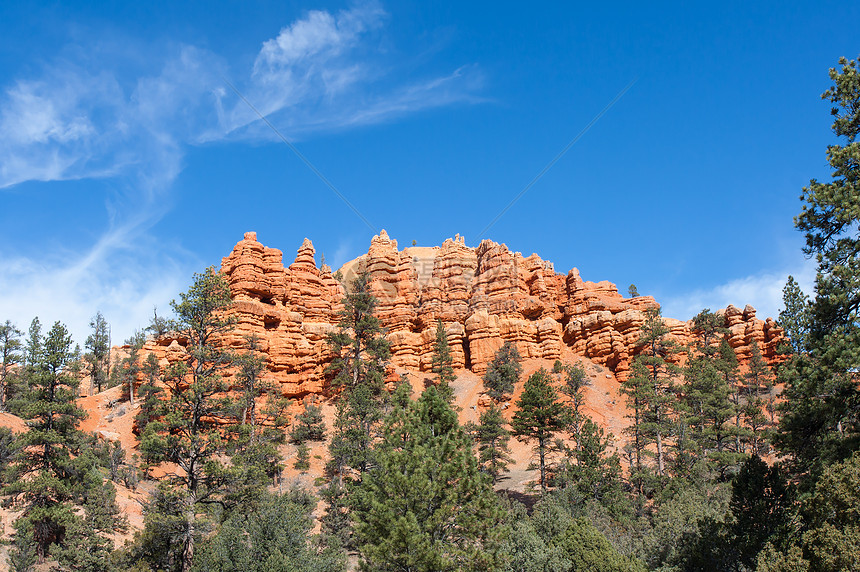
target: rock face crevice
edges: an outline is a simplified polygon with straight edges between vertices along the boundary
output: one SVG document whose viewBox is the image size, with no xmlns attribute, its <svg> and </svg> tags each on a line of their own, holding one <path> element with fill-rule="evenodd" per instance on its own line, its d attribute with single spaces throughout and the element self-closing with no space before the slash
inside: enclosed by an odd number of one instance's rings
<svg viewBox="0 0 860 572">
<path fill-rule="evenodd" d="M 341 267 L 339 281 L 327 265 L 317 266 L 313 244 L 305 238 L 292 263 L 285 267 L 282 251 L 262 245 L 253 232 L 248 232 L 221 264 L 233 296 L 236 327 L 222 342 L 237 349 L 247 347 L 246 336 L 256 336 L 271 376 L 280 383 L 284 395 L 296 398 L 324 392 L 324 369 L 331 359 L 325 336 L 336 329 L 346 285 L 362 267 L 370 273 L 372 291 L 378 300 L 377 314 L 391 343 L 393 365 L 426 372 L 430 369 L 437 322 L 441 320 L 447 332 L 454 366 L 482 374 L 498 348 L 507 340 L 515 344 L 523 357 L 555 360 L 572 351 L 614 371 L 618 380 L 626 377 L 648 309 L 660 307 L 651 296 L 624 298 L 613 283 L 584 281 L 575 267 L 565 275 L 556 273 L 552 264 L 533 254 L 526 257 L 488 239 L 471 249 L 460 236 L 445 241 L 441 246 L 400 248 L 384 231 L 372 239 L 367 253 Z M 750 306 L 742 310 L 731 306 L 723 310 L 729 330 L 728 339 L 742 363 L 749 358 L 751 343 L 755 340 L 767 360 L 777 360 L 776 346 L 784 334 L 772 319 L 759 320 Z M 161 359 L 169 361 L 182 352 L 182 340 L 161 339 L 147 344 Z M 671 335 L 681 345 L 693 340 L 692 323 L 664 318 Z"/>
</svg>

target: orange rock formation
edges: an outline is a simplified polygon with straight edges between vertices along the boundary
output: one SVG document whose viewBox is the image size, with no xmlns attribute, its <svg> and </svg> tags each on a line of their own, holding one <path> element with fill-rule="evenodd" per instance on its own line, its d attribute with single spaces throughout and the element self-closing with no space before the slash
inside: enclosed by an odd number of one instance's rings
<svg viewBox="0 0 860 572">
<path fill-rule="evenodd" d="M 378 314 L 391 344 L 393 366 L 429 371 L 437 321 L 441 319 L 447 331 L 455 366 L 481 375 L 497 349 L 506 341 L 514 342 L 524 358 L 558 359 L 566 348 L 614 371 L 619 380 L 626 377 L 648 309 L 660 307 L 651 296 L 624 298 L 613 283 L 583 281 L 575 267 L 565 276 L 554 271 L 553 265 L 534 254 L 527 257 L 486 239 L 476 248 L 468 248 L 460 235 L 434 248 L 415 247 L 402 249 L 383 231 L 373 238 L 368 252 L 340 269 L 346 285 L 360 268 L 366 268 L 372 277 L 372 290 L 379 301 Z M 298 398 L 323 392 L 324 369 L 331 357 L 325 336 L 335 329 L 345 290 L 327 266 L 317 267 L 312 243 L 305 238 L 293 263 L 285 268 L 280 250 L 263 246 L 250 231 L 221 263 L 233 295 L 237 327 L 224 342 L 235 348 L 244 347 L 246 335 L 257 335 L 271 375 L 282 384 L 284 395 Z M 752 341 L 756 340 L 766 360 L 777 360 L 776 345 L 784 334 L 772 319 L 758 320 L 751 305 L 742 310 L 731 306 L 723 310 L 729 330 L 728 340 L 743 364 L 749 358 Z M 182 355 L 182 340 L 164 338 L 146 345 L 166 362 Z M 693 340 L 692 323 L 663 318 L 673 337 L 682 344 Z"/>
</svg>

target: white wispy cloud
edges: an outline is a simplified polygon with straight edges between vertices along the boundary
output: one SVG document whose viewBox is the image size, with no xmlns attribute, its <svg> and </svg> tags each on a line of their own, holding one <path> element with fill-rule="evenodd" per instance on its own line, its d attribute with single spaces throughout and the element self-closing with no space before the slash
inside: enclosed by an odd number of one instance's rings
<svg viewBox="0 0 860 572">
<path fill-rule="evenodd" d="M 112 195 L 105 197 L 108 230 L 85 251 L 46 257 L 0 250 L 0 319 L 12 319 L 22 326 L 38 313 L 46 322 L 61 318 L 83 340 L 90 317 L 99 309 L 111 320 L 119 337 L 127 336 L 134 328 L 146 323 L 154 304 L 164 307 L 196 268 L 196 259 L 150 236 L 150 229 L 169 208 L 172 184 L 182 169 L 185 150 L 191 145 L 269 140 L 275 137 L 244 102 L 224 86 L 226 76 L 289 137 L 306 137 L 318 132 L 388 121 L 417 111 L 462 102 L 475 102 L 482 83 L 478 68 L 467 66 L 444 74 L 405 81 L 397 71 L 402 62 L 392 61 L 376 47 L 388 16 L 377 2 L 367 2 L 339 12 L 311 11 L 284 27 L 276 37 L 260 41 L 251 67 L 235 70 L 227 56 L 193 45 L 174 45 L 168 48 L 142 43 L 134 49 L 111 50 L 100 41 L 98 57 L 86 57 L 86 45 L 64 52 L 37 73 L 0 85 L 0 191 L 26 182 L 113 178 Z M 145 63 L 124 61 L 130 53 L 148 53 Z M 126 69 L 138 70 L 133 77 Z"/>
<path fill-rule="evenodd" d="M 815 275 L 815 264 L 813 260 L 803 259 L 792 268 L 777 272 L 767 272 L 734 279 L 707 289 L 701 289 L 660 300 L 663 316 L 685 320 L 688 320 L 705 308 L 713 310 L 724 308 L 730 304 L 742 309 L 748 303 L 757 309 L 757 318 L 763 319 L 770 317 L 776 318 L 783 307 L 782 298 L 784 286 L 789 275 L 794 276 L 803 291 L 808 294 L 812 294 Z"/>
</svg>

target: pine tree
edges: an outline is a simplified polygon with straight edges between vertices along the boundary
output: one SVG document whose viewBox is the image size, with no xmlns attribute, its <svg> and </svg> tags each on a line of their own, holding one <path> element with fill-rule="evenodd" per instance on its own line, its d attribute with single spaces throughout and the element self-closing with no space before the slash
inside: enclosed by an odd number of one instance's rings
<svg viewBox="0 0 860 572">
<path fill-rule="evenodd" d="M 827 147 L 827 157 L 833 172 L 830 182 L 810 181 L 800 198 L 805 202 L 795 224 L 806 236 L 805 254 L 815 257 L 817 264 L 815 296 L 809 308 L 809 331 L 794 358 L 780 368 L 780 376 L 785 386 L 778 444 L 784 454 L 789 454 L 797 473 L 808 473 L 814 478 L 828 464 L 845 459 L 860 448 L 860 389 L 855 379 L 860 365 L 860 225 L 860 141 L 856 140 L 860 130 L 860 76 L 855 62 L 840 58 L 838 68 L 831 68 L 829 74 L 833 85 L 821 96 L 832 103 L 833 131 L 843 142 Z"/>
<path fill-rule="evenodd" d="M 627 447 L 630 457 L 630 466 L 629 477 L 639 498 L 644 494 L 644 485 L 647 474 L 644 460 L 649 442 L 644 428 L 645 414 L 649 396 L 648 371 L 643 361 L 634 359 L 628 377 L 621 385 L 620 392 L 626 396 L 628 413 L 626 417 L 632 421 L 623 431 L 631 437 Z"/>
<path fill-rule="evenodd" d="M 326 468 L 330 481 L 322 493 L 328 506 L 322 520 L 324 536 L 329 543 L 345 547 L 351 544 L 351 530 L 348 509 L 350 500 L 349 489 L 354 478 L 359 482 L 374 464 L 372 444 L 377 435 L 384 416 L 384 405 L 387 397 L 384 386 L 385 365 L 390 355 L 389 344 L 382 335 L 382 328 L 374 313 L 377 302 L 370 289 L 370 275 L 363 269 L 352 282 L 343 303 L 338 330 L 328 335 L 328 344 L 335 356 L 327 371 L 331 377 L 333 386 L 343 388 L 337 399 L 337 409 L 329 448 L 330 458 Z"/>
<path fill-rule="evenodd" d="M 647 311 L 645 322 L 642 327 L 638 345 L 644 348 L 637 358 L 648 372 L 647 389 L 644 395 L 642 427 L 641 431 L 656 445 L 657 473 L 661 477 L 665 475 L 666 455 L 665 440 L 672 428 L 672 410 L 674 386 L 673 378 L 677 373 L 677 368 L 666 359 L 674 351 L 674 344 L 667 340 L 668 328 L 664 325 L 658 309 Z"/>
<path fill-rule="evenodd" d="M 127 396 L 131 405 L 135 406 L 135 389 L 137 382 L 137 378 L 141 371 L 141 365 L 139 362 L 140 352 L 146 340 L 144 332 L 136 331 L 124 342 L 129 348 L 129 352 L 128 356 L 121 360 L 118 366 L 114 371 L 119 371 L 119 376 L 123 387 L 123 391 Z"/>
<path fill-rule="evenodd" d="M 327 370 L 332 379 L 332 385 L 353 388 L 360 384 L 370 386 L 377 394 L 383 390 L 384 364 L 390 355 L 389 343 L 381 335 L 382 329 L 378 319 L 374 314 L 378 302 L 370 290 L 370 274 L 362 270 L 350 284 L 350 290 L 342 301 L 344 307 L 340 314 L 340 320 L 337 331 L 328 335 L 327 342 L 335 357 Z"/>
<path fill-rule="evenodd" d="M 212 267 L 200 274 L 195 274 L 191 288 L 171 304 L 176 315 L 179 333 L 188 340 L 186 360 L 172 364 L 162 377 L 167 389 L 167 398 L 156 407 L 157 420 L 147 424 L 141 439 L 141 451 L 152 460 L 174 463 L 181 470 L 169 474 L 165 482 L 171 488 L 165 498 L 175 499 L 166 517 L 182 519 L 177 524 L 180 534 L 171 544 L 179 570 L 188 572 L 193 565 L 195 550 L 200 534 L 197 520 L 207 505 L 229 503 L 229 496 L 242 495 L 245 489 L 259 489 L 264 483 L 236 463 L 228 464 L 221 458 L 226 446 L 218 419 L 227 419 L 232 405 L 225 395 L 227 388 L 221 374 L 234 363 L 232 354 L 218 346 L 218 338 L 231 330 L 234 322 L 223 314 L 232 304 L 229 287 L 223 276 Z"/>
<path fill-rule="evenodd" d="M 310 456 L 309 454 L 310 450 L 307 444 L 301 443 L 297 446 L 296 453 L 296 459 L 293 466 L 296 470 L 307 471 L 310 467 Z"/>
<path fill-rule="evenodd" d="M 454 401 L 453 389 L 449 386 L 457 379 L 452 366 L 453 360 L 451 354 L 446 330 L 440 318 L 437 323 L 436 336 L 432 359 L 432 372 L 437 375 L 437 383 L 440 393 L 450 404 Z"/>
<path fill-rule="evenodd" d="M 308 441 L 324 441 L 326 429 L 321 408 L 311 403 L 307 403 L 303 411 L 296 416 L 293 421 L 293 427 L 290 434 L 292 442 L 296 444 L 302 444 Z"/>
<path fill-rule="evenodd" d="M 570 412 L 568 407 L 560 401 L 557 393 L 551 383 L 552 377 L 545 369 L 541 369 L 529 377 L 526 383 L 522 394 L 516 405 L 518 409 L 514 415 L 511 424 L 514 434 L 522 441 L 535 440 L 539 463 L 541 489 L 544 494 L 547 488 L 547 461 L 546 457 L 553 435 L 568 426 L 570 419 Z"/>
<path fill-rule="evenodd" d="M 140 408 L 135 418 L 135 431 L 138 435 L 142 434 L 146 427 L 150 422 L 154 421 L 157 416 L 157 410 L 162 401 L 161 398 L 163 391 L 157 384 L 161 376 L 161 368 L 156 357 L 153 353 L 148 353 L 140 368 L 143 377 L 143 381 L 138 388 L 138 401 Z"/>
<path fill-rule="evenodd" d="M 563 382 L 561 392 L 570 398 L 571 417 L 569 427 L 569 431 L 574 440 L 576 450 L 580 450 L 581 442 L 581 431 L 587 417 L 581 411 L 584 400 L 583 390 L 591 383 L 584 370 L 579 364 L 563 364 L 560 360 L 554 364 L 553 373 L 561 374 Z"/>
<path fill-rule="evenodd" d="M 313 525 L 312 512 L 316 504 L 316 499 L 306 492 L 296 490 L 280 495 L 266 495 L 250 510 L 233 512 L 226 520 L 214 536 L 208 540 L 193 570 L 204 572 L 230 572 L 234 571 L 251 572 L 342 572 L 345 568 L 345 558 L 330 551 L 317 551 L 311 533 Z"/>
<path fill-rule="evenodd" d="M 775 396 L 772 395 L 774 380 L 771 369 L 763 357 L 756 341 L 752 340 L 750 358 L 744 378 L 743 385 L 744 402 L 742 406 L 743 415 L 749 432 L 748 437 L 752 455 L 758 455 L 767 454 L 769 447 L 767 435 L 771 423 L 764 412 L 766 405 L 762 395 L 766 396 L 768 400 L 773 400 Z"/>
<path fill-rule="evenodd" d="M 97 312 L 90 322 L 91 334 L 86 340 L 85 347 L 89 352 L 86 357 L 90 365 L 91 377 L 90 395 L 94 389 L 98 392 L 102 391 L 108 380 L 109 376 L 110 328 L 101 312 Z"/>
<path fill-rule="evenodd" d="M 488 365 L 487 370 L 483 378 L 484 385 L 491 398 L 498 401 L 513 393 L 514 385 L 518 382 L 522 372 L 521 357 L 515 345 L 507 340 L 496 353 L 493 360 Z"/>
<path fill-rule="evenodd" d="M 63 561 L 69 560 L 68 549 L 81 542 L 82 525 L 77 507 L 87 506 L 87 498 L 105 487 L 102 477 L 94 471 L 93 457 L 82 453 L 83 437 L 77 426 L 86 415 L 76 404 L 78 380 L 68 372 L 75 356 L 71 349 L 71 337 L 63 324 L 56 322 L 43 339 L 39 327 L 31 327 L 28 352 L 28 389 L 21 399 L 20 412 L 28 420 L 29 430 L 19 435 L 15 443 L 15 454 L 9 467 L 9 484 L 3 491 L 13 505 L 23 511 L 15 523 L 16 537 L 25 537 L 17 545 L 22 551 L 14 558 L 28 560 L 31 546 L 40 562 L 53 553 Z M 88 531 L 94 542 L 94 550 L 101 546 L 99 554 L 104 558 L 107 544 L 96 538 L 114 529 L 115 520 Z"/>
<path fill-rule="evenodd" d="M 613 439 L 611 435 L 607 435 L 592 419 L 585 417 L 582 424 L 579 446 L 574 450 L 569 450 L 569 457 L 560 467 L 553 479 L 554 483 L 560 490 L 568 493 L 564 498 L 578 505 L 584 505 L 593 499 L 608 509 L 618 512 L 624 497 L 622 482 L 621 463 L 617 453 L 609 454 Z"/>
<path fill-rule="evenodd" d="M 714 343 L 725 333 L 724 318 L 705 309 L 694 319 L 698 338 L 693 355 L 689 358 L 684 371 L 684 385 L 680 391 L 689 411 L 688 424 L 690 431 L 690 440 L 695 444 L 698 454 L 722 474 L 738 465 L 743 459 L 743 455 L 734 450 L 737 430 L 734 422 L 737 410 L 731 399 L 735 387 L 727 381 L 726 372 L 734 371 L 735 356 L 728 346 L 721 343 L 714 347 Z"/>
<path fill-rule="evenodd" d="M 21 355 L 22 346 L 20 338 L 23 334 L 8 319 L 4 324 L 0 324 L 0 411 L 5 411 L 7 407 L 7 403 L 11 397 L 12 393 L 11 389 L 12 371 L 13 366 L 19 365 L 24 357 Z"/>
<path fill-rule="evenodd" d="M 496 483 L 501 473 L 507 470 L 508 464 L 512 462 L 508 443 L 511 432 L 505 428 L 505 423 L 501 410 L 497 405 L 493 404 L 479 415 L 479 424 L 474 429 L 475 439 L 478 445 L 478 458 L 481 469 L 491 477 L 493 483 Z"/>
<path fill-rule="evenodd" d="M 386 423 L 385 438 L 375 446 L 377 463 L 365 476 L 357 487 L 352 505 L 357 543 L 364 567 L 371 570 L 487 570 L 495 565 L 495 548 L 503 529 L 498 523 L 501 519 L 500 507 L 486 476 L 479 471 L 468 437 L 458 424 L 456 414 L 432 385 L 405 410 L 396 409 Z"/>
<path fill-rule="evenodd" d="M 792 352 L 798 353 L 804 350 L 808 341 L 810 326 L 810 304 L 808 296 L 803 293 L 793 276 L 789 275 L 786 284 L 783 289 L 783 308 L 779 313 L 778 323 L 784 330 Z"/>
<path fill-rule="evenodd" d="M 237 375 L 241 391 L 241 396 L 237 403 L 240 411 L 240 424 L 245 425 L 250 425 L 253 434 L 258 421 L 258 415 L 257 406 L 262 397 L 271 389 L 268 383 L 263 379 L 263 375 L 266 370 L 265 359 L 260 353 L 260 340 L 256 335 L 245 336 L 246 352 L 235 357 L 234 362 L 239 368 Z"/>
</svg>

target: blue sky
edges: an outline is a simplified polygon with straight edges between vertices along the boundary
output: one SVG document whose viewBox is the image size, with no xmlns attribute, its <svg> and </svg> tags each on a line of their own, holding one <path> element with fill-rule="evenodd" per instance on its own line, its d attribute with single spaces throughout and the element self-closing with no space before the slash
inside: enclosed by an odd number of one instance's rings
<svg viewBox="0 0 860 572">
<path fill-rule="evenodd" d="M 0 316 L 25 329 L 33 316 L 66 322 L 82 343 L 90 317 L 100 309 L 113 325 L 115 342 L 146 323 L 154 305 L 162 309 L 188 285 L 192 273 L 219 262 L 246 230 L 256 230 L 262 243 L 282 249 L 289 264 L 304 236 L 335 266 L 366 251 L 373 232 L 235 95 L 230 82 L 354 204 L 375 230 L 383 228 L 402 245 L 436 245 L 460 232 L 475 247 L 485 226 L 632 81 L 636 83 L 483 235 L 527 255 L 535 251 L 562 272 L 577 266 L 586 280 L 613 280 L 623 292 L 631 282 L 663 303 L 665 315 L 687 319 L 702 308 L 752 303 L 764 314 L 776 314 L 786 274 L 792 273 L 809 287 L 814 269 L 801 253 L 802 237 L 792 226 L 804 183 L 829 176 L 824 150 L 831 142 L 829 106 L 818 97 L 828 86 L 827 70 L 840 56 L 857 57 L 860 4 L 815 2 L 611 3 L 553 3 L 532 8 L 518 2 L 400 2 L 306 3 L 284 1 L 219 3 L 2 3 L 0 12 Z"/>
</svg>

